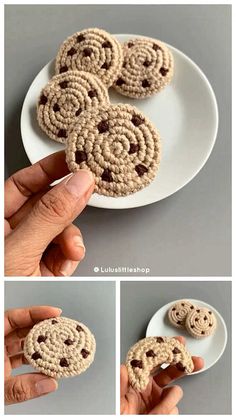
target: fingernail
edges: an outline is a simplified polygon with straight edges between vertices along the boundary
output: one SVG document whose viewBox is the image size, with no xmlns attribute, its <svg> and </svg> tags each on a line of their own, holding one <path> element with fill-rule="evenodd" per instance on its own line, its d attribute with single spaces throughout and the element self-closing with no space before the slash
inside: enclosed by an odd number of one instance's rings
<svg viewBox="0 0 236 419">
<path fill-rule="evenodd" d="M 82 237 L 78 235 L 79 236 L 74 236 L 73 242 L 76 248 L 77 247 L 82 248 L 84 253 L 85 253 L 86 250 L 84 245 Z"/>
<path fill-rule="evenodd" d="M 60 274 L 63 276 L 70 276 L 75 270 L 79 262 L 70 260 L 65 260 L 62 264 L 60 270 Z"/>
<path fill-rule="evenodd" d="M 47 393 L 53 392 L 58 389 L 58 385 L 57 381 L 52 378 L 46 378 L 39 381 L 35 384 L 36 391 L 38 395 L 46 394 Z"/>
<path fill-rule="evenodd" d="M 93 184 L 94 182 L 94 178 L 91 172 L 87 170 L 79 170 L 79 171 L 73 174 L 68 180 L 65 184 L 65 186 L 70 193 L 78 198 L 83 196 Z"/>
<path fill-rule="evenodd" d="M 60 312 L 58 313 L 61 314 L 62 313 L 62 309 L 57 307 L 53 307 Z"/>
</svg>

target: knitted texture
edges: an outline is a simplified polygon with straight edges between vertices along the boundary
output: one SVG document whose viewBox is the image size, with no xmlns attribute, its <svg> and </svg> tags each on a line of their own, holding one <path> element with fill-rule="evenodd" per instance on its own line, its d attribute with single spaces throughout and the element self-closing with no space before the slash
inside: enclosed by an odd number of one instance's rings
<svg viewBox="0 0 236 419">
<path fill-rule="evenodd" d="M 208 336 L 213 334 L 216 330 L 217 322 L 216 318 L 212 311 L 207 308 L 200 308 L 198 307 L 193 310 L 187 315 L 185 325 L 186 329 L 191 336 L 197 339 L 200 339 Z"/>
<path fill-rule="evenodd" d="M 70 128 L 75 122 L 82 111 L 85 110 L 96 107 L 102 104 L 109 104 L 109 99 L 107 89 L 99 79 L 95 76 L 86 72 L 72 71 L 68 71 L 68 72 L 55 76 L 51 79 L 41 92 L 37 106 L 37 116 L 38 122 L 43 131 L 52 139 L 61 143 L 66 143 L 68 134 Z"/>
<path fill-rule="evenodd" d="M 85 371 L 90 365 L 93 362 L 96 348 L 96 344 L 94 336 L 86 326 L 80 322 L 63 317 L 58 317 L 45 320 L 35 325 L 26 337 L 24 345 L 24 356 L 33 367 L 38 371 L 57 379 L 62 377 L 66 377 L 78 375 Z"/>
<path fill-rule="evenodd" d="M 168 84 L 169 84 L 173 76 L 174 66 L 173 56 L 165 44 L 158 40 L 147 38 L 137 38 L 124 43 L 123 46 L 123 52 L 124 58 L 122 70 L 113 86 L 120 94 L 134 98 L 144 98 L 152 95 L 158 92 Z"/>
<path fill-rule="evenodd" d="M 73 173 L 79 169 L 90 169 L 94 175 L 95 179 L 95 191 L 100 194 L 113 197 L 128 195 L 137 191 L 148 185 L 155 178 L 160 158 L 160 136 L 150 121 L 136 108 L 129 105 L 118 104 L 106 107 L 102 106 L 96 109 L 82 113 L 79 118 L 78 123 L 71 132 L 68 138 L 66 150 L 66 160 L 69 168 Z"/>
<path fill-rule="evenodd" d="M 184 345 L 180 343 L 177 339 L 168 337 L 149 337 L 139 341 L 133 346 L 132 346 L 127 355 L 126 366 L 128 371 L 129 381 L 132 387 L 138 391 L 142 391 L 145 390 L 149 382 L 150 375 L 154 375 L 158 367 L 160 367 L 164 363 L 175 365 L 178 369 L 187 373 L 191 373 L 194 369 L 194 365 L 190 354 L 187 350 Z"/>
<path fill-rule="evenodd" d="M 177 302 L 172 306 L 171 306 L 168 312 L 168 316 L 170 323 L 176 327 L 181 328 L 185 328 L 185 323 L 186 317 L 189 312 L 195 308 L 195 306 L 189 301 L 185 300 L 181 300 Z"/>
<path fill-rule="evenodd" d="M 98 76 L 106 86 L 110 87 L 117 78 L 122 66 L 123 60 L 123 55 L 122 48 L 119 42 L 107 32 L 103 30 L 95 28 L 91 28 L 76 33 L 66 39 L 60 48 L 56 58 L 56 74 L 62 73 L 68 70 L 85 70 Z"/>
</svg>

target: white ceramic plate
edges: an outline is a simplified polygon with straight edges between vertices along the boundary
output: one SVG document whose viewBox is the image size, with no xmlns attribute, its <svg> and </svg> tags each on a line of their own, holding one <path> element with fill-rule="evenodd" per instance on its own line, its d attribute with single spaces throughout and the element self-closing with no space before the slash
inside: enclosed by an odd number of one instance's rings
<svg viewBox="0 0 236 419">
<path fill-rule="evenodd" d="M 204 367 L 202 370 L 192 373 L 191 375 L 200 373 L 212 367 L 221 357 L 225 349 L 227 341 L 227 329 L 223 318 L 216 309 L 205 302 L 189 298 L 184 298 L 181 300 L 188 300 L 201 307 L 206 307 L 213 311 L 217 320 L 217 329 L 213 335 L 202 339 L 196 339 L 190 336 L 185 329 L 176 328 L 170 324 L 167 315 L 169 308 L 179 300 L 173 301 L 160 308 L 152 317 L 148 325 L 146 332 L 146 336 L 184 336 L 186 339 L 186 345 L 192 355 L 201 356 L 204 360 Z"/>
<path fill-rule="evenodd" d="M 183 53 L 169 45 L 174 57 L 175 65 L 175 73 L 171 84 L 158 94 L 148 99 L 136 100 L 125 97 L 117 93 L 112 89 L 108 90 L 112 103 L 129 103 L 139 108 L 156 126 L 161 134 L 162 142 L 162 158 L 159 171 L 155 179 L 149 186 L 138 192 L 127 197 L 113 198 L 95 194 L 90 198 L 89 205 L 97 207 L 117 209 L 138 207 L 153 203 L 169 196 L 177 191 L 193 179 L 206 162 L 212 150 L 216 138 L 218 126 L 218 114 L 217 105 L 214 93 L 206 77 L 196 64 Z M 41 90 L 54 74 L 54 60 L 51 60 L 38 74 L 30 86 L 23 105 L 21 117 L 21 129 L 23 144 L 29 160 L 33 163 L 54 152 L 63 149 L 64 146 L 49 139 L 38 126 L 36 118 L 36 103 Z M 119 41 L 123 42 L 138 35 L 115 35 Z"/>
</svg>

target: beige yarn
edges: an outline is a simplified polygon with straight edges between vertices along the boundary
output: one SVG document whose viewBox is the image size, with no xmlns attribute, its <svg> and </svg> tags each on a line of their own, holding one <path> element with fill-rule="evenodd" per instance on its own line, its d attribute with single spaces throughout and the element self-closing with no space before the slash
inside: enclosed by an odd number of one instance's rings
<svg viewBox="0 0 236 419">
<path fill-rule="evenodd" d="M 197 307 L 193 310 L 187 315 L 185 325 L 186 329 L 191 336 L 197 339 L 200 339 L 208 336 L 213 334 L 215 332 L 217 325 L 217 321 L 215 316 L 213 312 L 207 308 L 203 308 Z"/>
<path fill-rule="evenodd" d="M 37 116 L 38 122 L 43 131 L 52 139 L 58 142 L 64 143 L 67 141 L 68 131 L 78 118 L 81 111 L 96 107 L 102 104 L 109 104 L 109 99 L 107 89 L 99 79 L 95 76 L 86 72 L 80 71 L 68 71 L 68 72 L 55 76 L 51 79 L 41 92 L 37 106 Z"/>
<path fill-rule="evenodd" d="M 66 149 L 66 160 L 69 168 L 73 173 L 79 169 L 90 169 L 94 175 L 96 184 L 95 191 L 100 194 L 113 197 L 128 195 L 137 191 L 148 185 L 155 177 L 159 165 L 160 157 L 160 136 L 150 121 L 136 108 L 130 105 L 119 104 L 106 107 L 103 106 L 81 114 L 77 125 L 75 125 L 69 136 Z M 105 131 L 99 132 L 100 124 L 104 125 Z"/>
<path fill-rule="evenodd" d="M 56 58 L 56 74 L 70 70 L 85 70 L 98 76 L 106 86 L 110 87 L 117 78 L 122 66 L 123 60 L 123 54 L 121 45 L 117 40 L 104 30 L 95 28 L 89 28 L 76 33 L 66 39 L 61 46 Z"/>
<path fill-rule="evenodd" d="M 191 373 L 194 369 L 194 365 L 190 354 L 183 344 L 180 343 L 177 339 L 168 337 L 148 337 L 138 341 L 134 346 L 133 345 L 127 354 L 126 365 L 128 371 L 129 381 L 132 387 L 138 391 L 142 391 L 145 390 L 149 382 L 150 375 L 153 375 L 154 371 L 164 363 L 167 363 L 172 365 L 176 365 L 178 369 L 185 371 L 187 373 Z"/>
<path fill-rule="evenodd" d="M 191 301 L 185 300 L 180 300 L 170 307 L 169 311 L 168 312 L 168 317 L 171 324 L 178 328 L 185 328 L 185 323 L 186 317 L 189 312 L 195 308 L 195 305 L 190 302 Z"/>
<path fill-rule="evenodd" d="M 78 375 L 85 371 L 93 362 L 96 348 L 95 338 L 88 328 L 83 324 L 77 321 L 63 317 L 57 317 L 45 320 L 35 325 L 26 337 L 24 345 L 24 356 L 33 367 L 38 371 L 57 379 L 62 377 L 66 377 Z M 65 364 L 64 366 L 59 365 L 61 362 Z"/>
<path fill-rule="evenodd" d="M 158 92 L 168 84 L 169 84 L 173 76 L 174 66 L 174 62 L 173 57 L 170 51 L 164 43 L 158 40 L 147 38 L 136 38 L 128 41 L 123 44 L 123 50 L 124 60 L 122 69 L 116 81 L 113 86 L 119 93 L 129 97 L 141 99 L 152 95 Z"/>
</svg>

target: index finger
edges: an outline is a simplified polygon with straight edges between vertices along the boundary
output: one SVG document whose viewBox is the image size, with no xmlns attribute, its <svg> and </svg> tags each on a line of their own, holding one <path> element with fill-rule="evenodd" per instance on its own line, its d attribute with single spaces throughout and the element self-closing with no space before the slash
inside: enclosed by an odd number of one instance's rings
<svg viewBox="0 0 236 419">
<path fill-rule="evenodd" d="M 29 198 L 49 185 L 54 181 L 67 175 L 69 172 L 65 159 L 65 151 L 60 151 L 48 156 L 34 164 L 17 172 L 8 178 L 5 183 L 5 218 L 11 217 Z"/>
<path fill-rule="evenodd" d="M 34 306 L 30 307 L 12 309 L 5 311 L 4 322 L 4 334 L 5 336 L 17 329 L 22 328 L 28 327 L 32 327 L 36 322 L 49 318 L 53 317 L 57 317 L 61 314 L 62 310 L 59 308 L 48 306 Z"/>
</svg>

